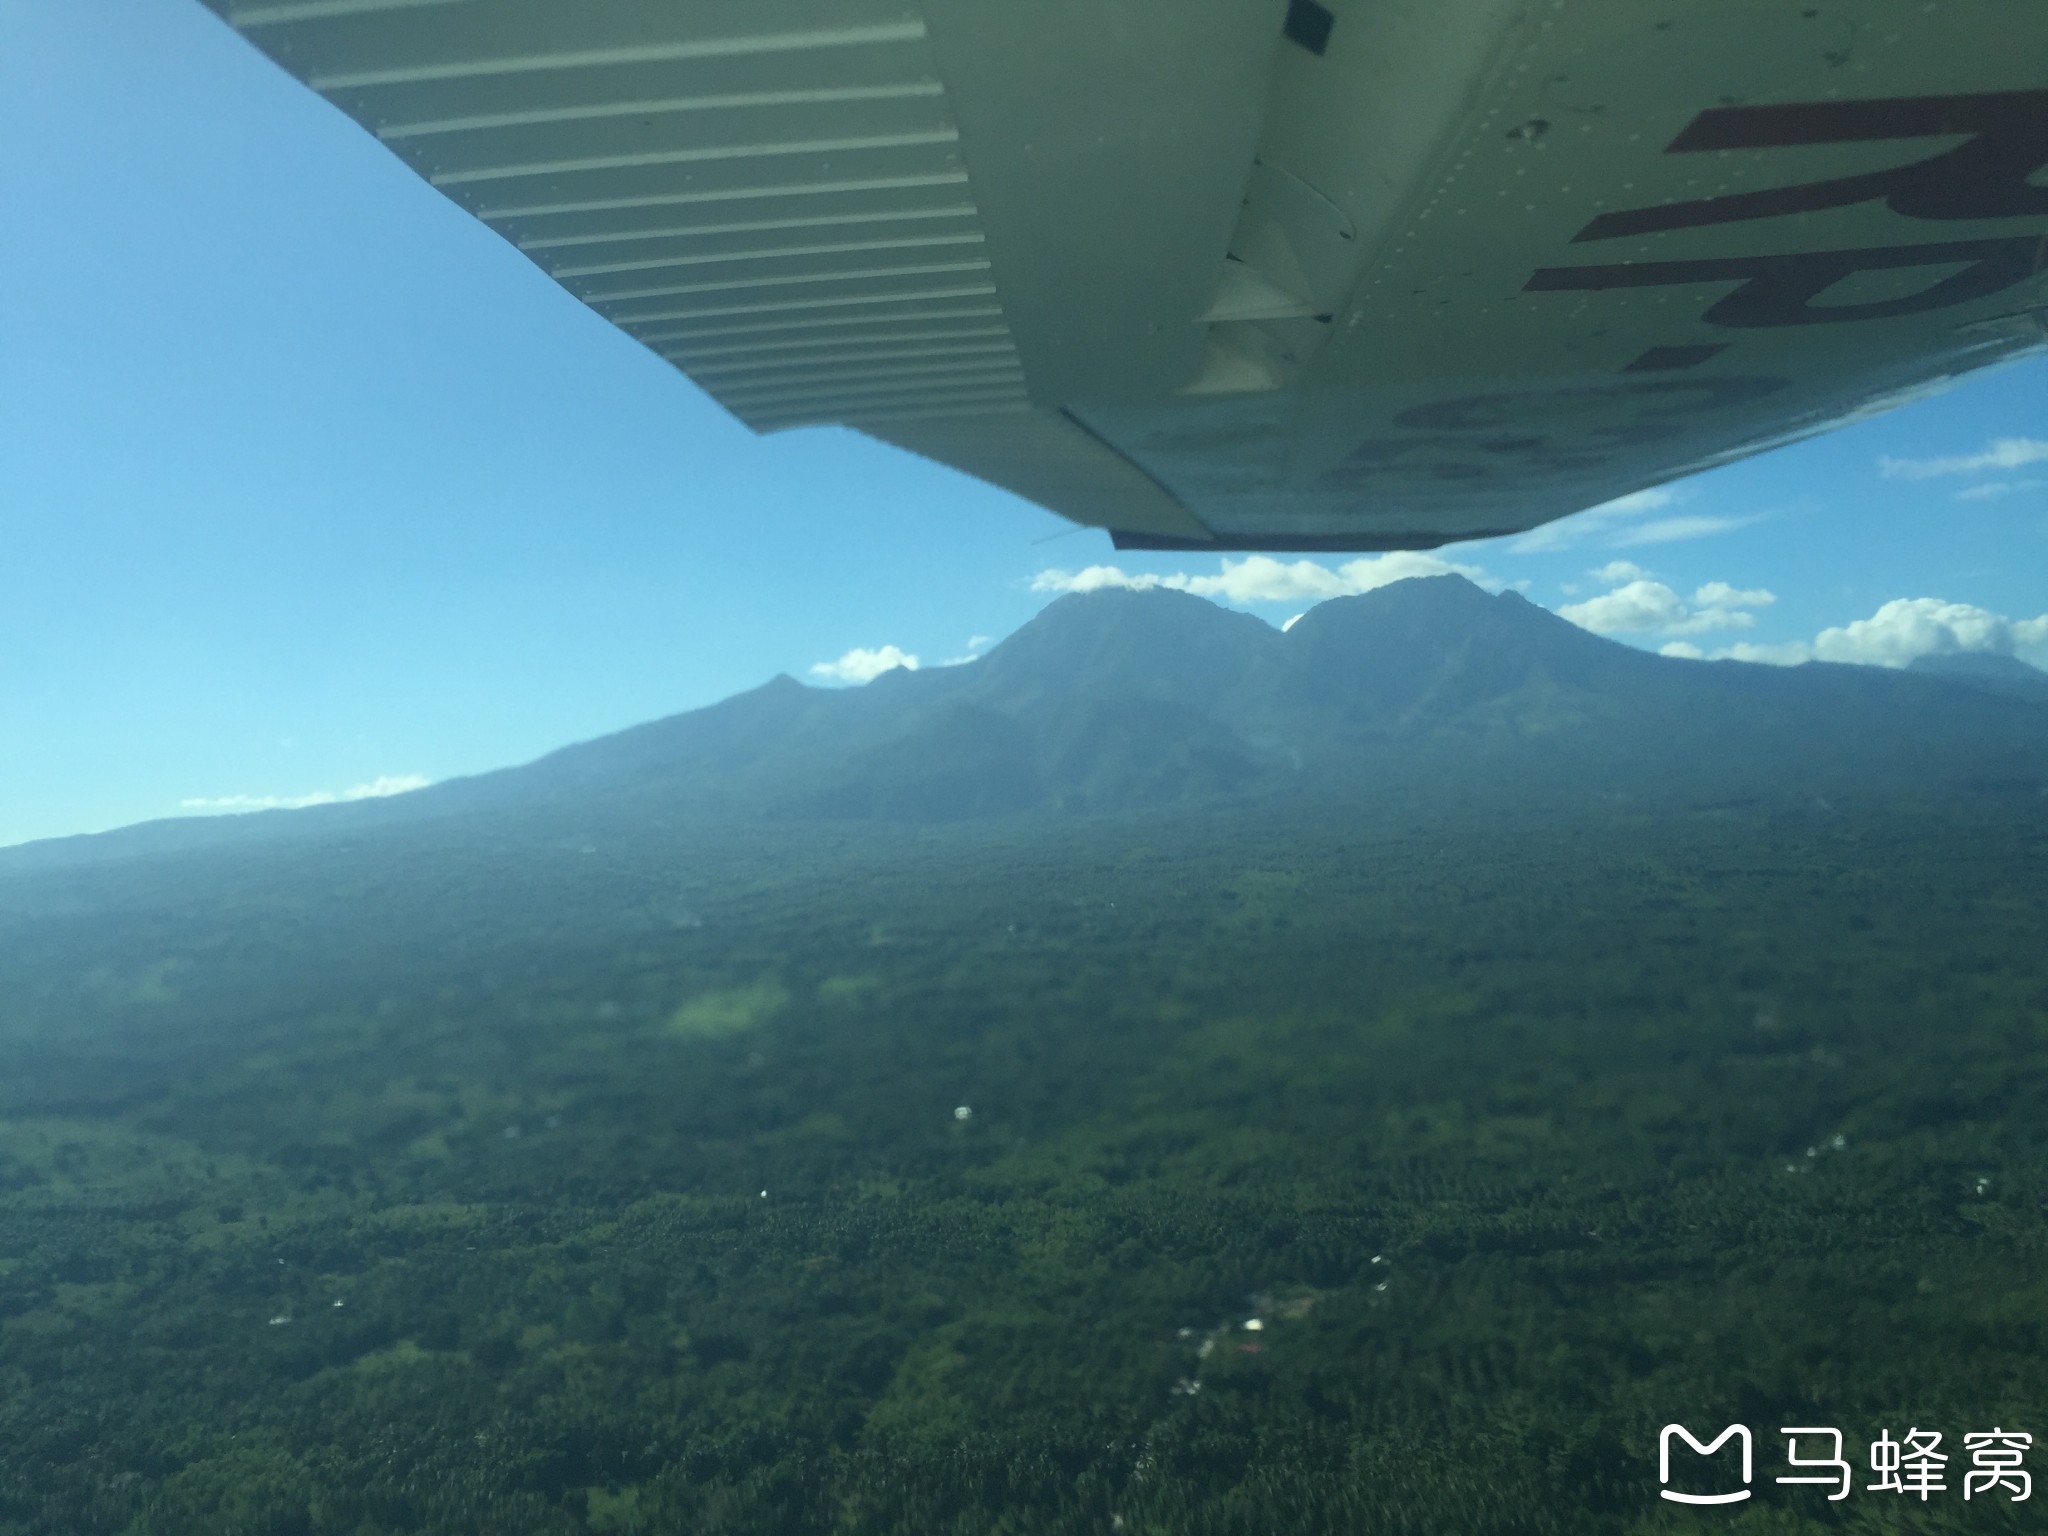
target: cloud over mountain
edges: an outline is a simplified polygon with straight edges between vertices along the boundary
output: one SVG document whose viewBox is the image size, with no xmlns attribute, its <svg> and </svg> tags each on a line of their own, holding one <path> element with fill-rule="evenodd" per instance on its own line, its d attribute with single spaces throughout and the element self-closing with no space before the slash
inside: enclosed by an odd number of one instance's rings
<svg viewBox="0 0 2048 1536">
<path fill-rule="evenodd" d="M 1901 667 L 1924 655 L 1970 652 L 2009 653 L 2048 645 L 2048 614 L 2018 622 L 1974 605 L 1931 598 L 1911 598 L 1888 601 L 1871 617 L 1821 631 L 1814 643 L 1814 655 L 1823 660 Z"/>
<path fill-rule="evenodd" d="M 1334 567 L 1306 559 L 1285 562 L 1263 554 L 1224 560 L 1217 575 L 1128 573 L 1113 565 L 1094 565 L 1075 571 L 1048 569 L 1033 577 L 1031 589 L 1040 592 L 1081 593 L 1113 589 L 1173 590 L 1232 603 L 1301 603 L 1362 594 L 1414 576 L 1460 575 L 1483 586 L 1495 585 L 1482 568 L 1425 552 L 1395 551 L 1352 559 Z"/>
<path fill-rule="evenodd" d="M 1628 579 L 1613 591 L 1556 609 L 1560 616 L 1598 635 L 1653 634 L 1680 636 L 1754 627 L 1756 617 L 1747 610 L 1776 602 L 1775 594 L 1765 589 L 1738 589 L 1725 582 L 1710 582 L 1697 589 L 1689 602 L 1670 586 L 1650 578 L 1629 562 L 1614 562 L 1594 574 L 1610 577 L 1625 575 Z"/>
<path fill-rule="evenodd" d="M 886 672 L 898 668 L 916 671 L 920 665 L 919 657 L 892 644 L 875 648 L 853 648 L 834 661 L 816 663 L 809 667 L 809 673 L 830 681 L 849 684 L 864 684 Z"/>
<path fill-rule="evenodd" d="M 1872 667 L 1712 668 L 1685 665 L 1601 638 L 1511 591 L 1493 595 L 1455 576 L 1400 582 L 1315 605 L 1287 630 L 1184 592 L 1111 590 L 1062 596 L 972 666 L 909 668 L 901 648 L 876 647 L 826 665 L 835 678 L 897 672 L 885 688 L 807 687 L 786 676 L 716 704 L 560 750 L 525 766 L 419 788 L 417 778 L 385 777 L 337 794 L 196 801 L 191 809 L 307 808 L 287 816 L 182 819 L 7 855 L 16 866 L 104 860 L 123 848 L 169 850 L 389 834 L 395 847 L 417 829 L 498 838 L 477 829 L 550 826 L 564 846 L 629 841 L 648 823 L 726 828 L 751 819 L 937 822 L 1027 814 L 1114 814 L 1268 804 L 1385 804 L 1393 794 L 1431 798 L 1496 792 L 1716 797 L 1835 780 L 1918 784 L 1991 762 L 2033 784 L 2048 767 L 2048 710 L 2034 707 L 2041 683 L 2018 662 L 1945 678 Z M 1906 600 L 1829 636 L 1827 646 L 1896 663 L 1916 647 L 2048 643 L 2048 615 L 2016 624 L 1962 605 Z M 1717 597 L 1754 603 L 1766 593 L 1703 586 L 1686 600 L 1667 587 L 1642 599 L 1658 623 L 1688 623 Z"/>
<path fill-rule="evenodd" d="M 189 812 L 220 814 L 279 809 L 298 809 L 394 796 L 427 787 L 431 781 L 420 775 L 382 775 L 340 791 L 319 790 L 296 796 L 262 796 L 245 794 L 216 797 L 191 797 L 179 801 L 180 809 Z"/>
<path fill-rule="evenodd" d="M 1904 669 L 1923 657 L 1972 654 L 2013 656 L 2048 652 L 2048 613 L 2019 621 L 1971 604 L 1921 597 L 1892 599 L 1867 618 L 1824 629 L 1810 642 L 1796 640 L 1771 644 L 1735 643 L 1709 652 L 1679 641 L 1661 648 L 1665 655 L 1791 665 L 1814 660 Z"/>
</svg>

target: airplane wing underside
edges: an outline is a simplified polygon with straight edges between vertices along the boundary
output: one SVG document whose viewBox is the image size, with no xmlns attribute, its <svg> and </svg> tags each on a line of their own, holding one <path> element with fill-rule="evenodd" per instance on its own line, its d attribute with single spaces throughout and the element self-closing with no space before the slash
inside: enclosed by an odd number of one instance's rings
<svg viewBox="0 0 2048 1536">
<path fill-rule="evenodd" d="M 2048 335 L 2048 8 L 2026 0 L 741 0 L 206 0 L 239 30 L 605 318 L 659 353 L 757 431 L 840 422 L 1006 487 L 1134 547 L 1361 549 L 1418 547 L 1512 531 L 1829 426 L 1940 378 L 2041 346 Z"/>
</svg>

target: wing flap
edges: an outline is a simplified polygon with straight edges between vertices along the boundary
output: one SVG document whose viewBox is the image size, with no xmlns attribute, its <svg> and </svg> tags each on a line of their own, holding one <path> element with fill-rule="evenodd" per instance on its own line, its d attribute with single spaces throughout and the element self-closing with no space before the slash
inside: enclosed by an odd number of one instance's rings
<svg viewBox="0 0 2048 1536">
<path fill-rule="evenodd" d="M 1043 410 L 993 416 L 968 413 L 891 421 L 869 417 L 859 423 L 867 434 L 959 469 L 1043 505 L 1058 508 L 1075 522 L 1192 547 L 1214 547 L 1213 536 L 1186 508 L 1135 465 L 1062 413 Z"/>
<path fill-rule="evenodd" d="M 806 0 L 680 5 L 654 0 L 389 0 L 313 0 L 305 4 L 224 6 L 242 32 L 360 122 L 428 181 L 497 230 L 594 311 L 687 370 L 742 419 L 763 430 L 922 407 L 1020 410 L 1028 403 L 1014 338 L 1005 319 L 947 93 L 934 66 L 923 16 L 904 4 Z"/>
</svg>

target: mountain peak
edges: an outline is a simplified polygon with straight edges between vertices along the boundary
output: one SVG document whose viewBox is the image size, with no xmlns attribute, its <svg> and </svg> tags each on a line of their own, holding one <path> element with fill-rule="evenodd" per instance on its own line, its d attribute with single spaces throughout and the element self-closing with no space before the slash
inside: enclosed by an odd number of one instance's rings
<svg viewBox="0 0 2048 1536">
<path fill-rule="evenodd" d="M 2048 673 L 2015 656 L 1997 652 L 1975 651 L 1936 653 L 1916 657 L 1908 665 L 1909 670 L 1959 676 L 1992 677 L 2019 680 L 2048 680 Z"/>
<path fill-rule="evenodd" d="M 2015 656 L 1993 652 L 1951 652 L 1925 655 L 1916 658 L 1908 664 L 1907 670 L 1987 692 L 2033 701 L 2048 702 L 2048 673 Z"/>
<path fill-rule="evenodd" d="M 1788 783 L 1918 781 L 1965 772 L 2035 785 L 2048 762 L 2048 712 L 2012 700 L 2043 697 L 2048 678 L 2011 657 L 1944 657 L 1913 668 L 1701 666 L 1660 657 L 1592 634 L 1511 592 L 1489 593 L 1457 575 L 1412 579 L 1315 605 L 1288 631 L 1177 589 L 1111 590 L 1062 596 L 972 666 L 893 671 L 867 689 L 815 689 L 786 674 L 713 705 L 563 749 L 535 762 L 385 801 L 217 822 L 182 821 L 10 856 L 0 864 L 77 864 L 151 849 L 225 847 L 462 818 L 609 817 L 613 824 L 790 816 L 903 821 L 978 818 L 1057 808 L 1101 813 L 1331 796 L 1545 784 L 1577 796 L 1600 784 L 1634 793 L 1772 791 Z"/>
<path fill-rule="evenodd" d="M 1147 590 L 1111 589 L 1063 595 L 990 652 L 976 669 L 979 684 L 996 687 L 1030 686 L 1055 692 L 1118 689 L 1193 695 L 1235 687 L 1276 659 L 1282 637 L 1266 622 L 1181 591 L 1155 587 Z"/>
</svg>

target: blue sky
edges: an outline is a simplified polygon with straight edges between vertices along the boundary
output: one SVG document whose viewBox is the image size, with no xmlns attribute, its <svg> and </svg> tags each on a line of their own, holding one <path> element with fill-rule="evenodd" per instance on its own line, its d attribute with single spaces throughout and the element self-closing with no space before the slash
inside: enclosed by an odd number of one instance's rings
<svg viewBox="0 0 2048 1536">
<path fill-rule="evenodd" d="M 1250 561 L 1112 554 L 1106 538 L 966 478 L 835 429 L 755 439 L 678 374 L 591 315 L 309 93 L 267 64 L 192 0 L 0 0 L 0 552 L 0 844 L 175 814 L 189 806 L 298 800 L 475 772 L 793 673 L 890 646 L 931 666 L 1012 631 L 1063 588 L 1121 580 L 1191 585 L 1282 623 L 1320 593 L 1368 586 L 1431 561 Z M 1459 546 L 1437 555 L 1637 645 L 1895 662 L 1929 645 L 1987 646 L 2047 656 L 2048 552 L 2048 361 L 2035 359 L 1854 427 L 1520 539 Z"/>
</svg>

